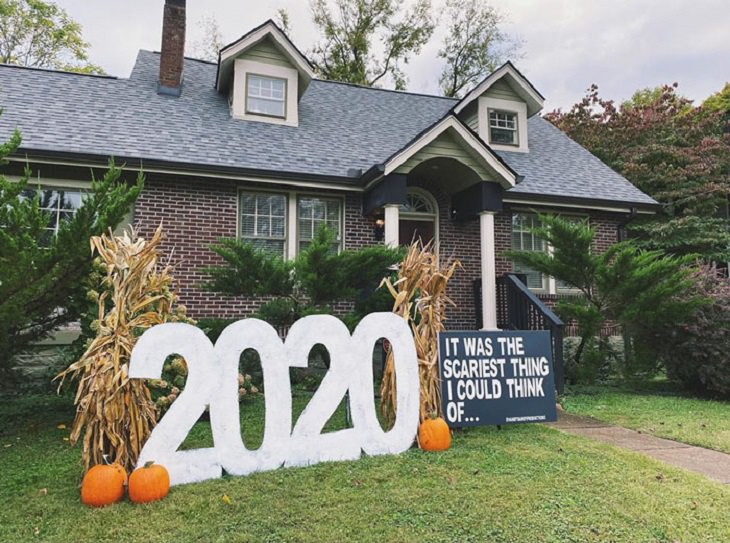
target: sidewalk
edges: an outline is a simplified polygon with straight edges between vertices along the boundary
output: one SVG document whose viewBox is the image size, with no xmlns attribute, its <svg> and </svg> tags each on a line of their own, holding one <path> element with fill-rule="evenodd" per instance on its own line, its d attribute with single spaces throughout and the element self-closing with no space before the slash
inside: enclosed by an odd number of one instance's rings
<svg viewBox="0 0 730 543">
<path fill-rule="evenodd" d="M 558 422 L 547 424 L 565 433 L 591 438 L 608 443 L 622 448 L 639 452 L 674 466 L 698 473 L 718 482 L 726 484 L 730 483 L 730 454 L 715 451 L 641 433 L 637 431 L 611 425 L 589 417 L 574 415 L 558 410 Z"/>
</svg>

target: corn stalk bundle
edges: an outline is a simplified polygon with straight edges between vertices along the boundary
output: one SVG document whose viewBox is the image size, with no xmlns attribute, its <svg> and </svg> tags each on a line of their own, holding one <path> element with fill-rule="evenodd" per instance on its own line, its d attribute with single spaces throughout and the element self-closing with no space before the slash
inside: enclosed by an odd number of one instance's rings
<svg viewBox="0 0 730 543">
<path fill-rule="evenodd" d="M 451 259 L 441 268 L 431 242 L 424 246 L 419 239 L 410 245 L 404 258 L 399 267 L 397 281 L 391 282 L 387 277 L 384 282 L 394 299 L 393 312 L 407 320 L 414 336 L 419 368 L 420 394 L 420 417 L 421 421 L 435 414 L 440 415 L 440 392 L 438 370 L 438 333 L 444 330 L 446 307 L 454 304 L 446 295 L 447 284 L 461 263 L 457 260 Z M 381 414 L 388 425 L 392 425 L 396 412 L 396 388 L 392 350 L 388 350 L 383 378 L 381 385 Z"/>
<path fill-rule="evenodd" d="M 119 463 L 129 470 L 133 469 L 142 447 L 156 423 L 156 409 L 145 381 L 128 379 L 129 360 L 134 344 L 143 331 L 155 325 L 169 321 L 184 320 L 184 306 L 174 307 L 178 299 L 171 289 L 170 265 L 158 266 L 158 249 L 162 236 L 161 226 L 148 241 L 137 237 L 133 230 L 119 237 L 109 234 L 91 238 L 91 251 L 97 253 L 105 275 L 101 286 L 102 294 L 98 296 L 98 320 L 91 325 L 98 333 L 79 360 L 71 365 L 57 377 L 63 382 L 66 377 L 79 380 L 75 401 L 77 408 L 70 439 L 73 445 L 83 436 L 82 458 L 86 469 L 103 462 L 106 454 L 110 461 Z"/>
</svg>

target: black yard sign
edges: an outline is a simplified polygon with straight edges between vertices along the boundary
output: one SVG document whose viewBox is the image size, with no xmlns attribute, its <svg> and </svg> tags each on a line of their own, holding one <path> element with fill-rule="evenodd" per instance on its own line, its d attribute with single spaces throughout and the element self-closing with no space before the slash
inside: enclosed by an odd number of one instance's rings
<svg viewBox="0 0 730 543">
<path fill-rule="evenodd" d="M 459 427 L 530 422 L 547 422 L 556 420 L 555 390 L 550 333 L 546 331 L 457 331 L 439 333 L 439 360 L 443 416 L 450 427 Z"/>
</svg>

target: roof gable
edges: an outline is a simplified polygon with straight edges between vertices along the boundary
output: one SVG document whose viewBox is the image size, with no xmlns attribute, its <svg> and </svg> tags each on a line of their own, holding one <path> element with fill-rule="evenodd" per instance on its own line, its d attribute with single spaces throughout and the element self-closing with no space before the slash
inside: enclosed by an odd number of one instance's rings
<svg viewBox="0 0 730 543">
<path fill-rule="evenodd" d="M 232 78 L 234 61 L 247 53 L 252 53 L 269 57 L 272 63 L 277 64 L 284 59 L 292 67 L 298 71 L 304 83 L 304 89 L 315 76 L 314 68 L 307 58 L 301 53 L 286 35 L 271 19 L 221 49 L 219 53 L 218 70 L 216 76 L 216 88 L 220 91 L 228 87 Z"/>
<path fill-rule="evenodd" d="M 454 115 L 448 115 L 420 135 L 386 161 L 383 171 L 384 176 L 394 172 L 405 173 L 423 161 L 438 156 L 454 158 L 472 169 L 481 176 L 498 182 L 505 188 L 512 188 L 517 183 L 517 174 L 474 133 L 467 128 Z"/>
<path fill-rule="evenodd" d="M 508 89 L 527 104 L 527 116 L 531 117 L 542 109 L 544 102 L 544 98 L 537 90 L 516 68 L 512 63 L 508 61 L 488 76 L 463 98 L 454 108 L 454 112 L 458 114 L 470 104 L 486 93 L 491 90 L 503 93 Z"/>
</svg>

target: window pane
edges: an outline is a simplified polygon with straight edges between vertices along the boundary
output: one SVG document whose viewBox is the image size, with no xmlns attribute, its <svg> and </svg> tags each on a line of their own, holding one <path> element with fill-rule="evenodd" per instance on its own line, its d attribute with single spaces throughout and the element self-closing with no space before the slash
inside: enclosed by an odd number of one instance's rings
<svg viewBox="0 0 730 543">
<path fill-rule="evenodd" d="M 284 237 L 285 233 L 285 221 L 284 217 L 272 217 L 271 222 L 271 235 L 274 237 Z"/>
<path fill-rule="evenodd" d="M 253 215 L 243 215 L 241 225 L 241 232 L 242 236 L 247 237 L 251 237 L 255 235 L 255 225 L 256 217 Z"/>
<path fill-rule="evenodd" d="M 254 195 L 246 194 L 241 197 L 241 208 L 243 213 L 248 214 L 255 214 L 256 208 L 256 198 Z"/>
<path fill-rule="evenodd" d="M 492 127 L 490 130 L 490 138 L 491 142 L 496 143 L 500 143 L 511 144 L 515 143 L 516 132 L 505 129 Z"/>
<path fill-rule="evenodd" d="M 81 193 L 72 191 L 63 191 L 59 193 L 60 209 L 74 210 L 78 209 L 81 205 Z"/>
<path fill-rule="evenodd" d="M 272 101 L 267 99 L 250 97 L 249 95 L 247 110 L 252 113 L 258 113 L 266 115 L 278 116 L 283 117 L 284 115 L 284 102 L 276 101 Z"/>
</svg>

